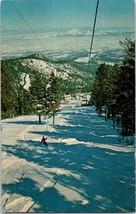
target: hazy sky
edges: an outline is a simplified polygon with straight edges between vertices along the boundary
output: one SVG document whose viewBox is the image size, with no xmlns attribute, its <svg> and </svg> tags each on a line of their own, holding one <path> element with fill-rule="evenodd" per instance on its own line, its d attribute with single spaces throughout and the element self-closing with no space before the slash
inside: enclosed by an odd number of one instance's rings
<svg viewBox="0 0 136 214">
<path fill-rule="evenodd" d="M 12 0 L 12 1 L 17 9 L 33 29 L 48 28 L 63 28 L 90 27 L 93 25 L 95 9 L 97 0 Z M 100 0 L 97 21 L 97 26 L 104 27 L 134 27 L 134 0 Z M 28 29 L 28 27 L 11 3 L 10 0 L 4 0 L 1 5 L 1 9 L 2 29 Z"/>
</svg>

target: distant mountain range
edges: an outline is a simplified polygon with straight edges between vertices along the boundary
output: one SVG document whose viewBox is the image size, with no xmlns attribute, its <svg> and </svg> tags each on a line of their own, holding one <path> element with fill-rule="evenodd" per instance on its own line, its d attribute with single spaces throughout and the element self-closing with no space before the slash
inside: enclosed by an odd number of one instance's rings
<svg viewBox="0 0 136 214">
<path fill-rule="evenodd" d="M 2 30 L 1 35 L 1 41 L 2 57 L 3 59 L 7 58 L 20 57 L 25 56 L 36 53 L 39 53 L 51 59 L 56 60 L 60 59 L 71 60 L 76 60 L 81 61 L 77 59 L 84 57 L 88 57 L 90 49 L 90 45 L 92 33 L 92 28 L 69 28 L 67 29 L 40 29 L 35 31 L 37 37 L 33 35 L 31 31 L 27 29 L 23 30 Z M 93 64 L 99 64 L 99 61 L 104 61 L 106 58 L 106 62 L 112 63 L 114 61 L 119 62 L 123 54 L 123 50 L 118 41 L 123 41 L 127 38 L 131 38 L 134 40 L 134 28 L 96 28 L 95 35 L 93 45 L 92 54 L 96 56 L 93 59 Z M 85 63 L 85 59 L 82 62 Z M 112 56 L 112 61 L 111 58 L 111 54 Z"/>
</svg>

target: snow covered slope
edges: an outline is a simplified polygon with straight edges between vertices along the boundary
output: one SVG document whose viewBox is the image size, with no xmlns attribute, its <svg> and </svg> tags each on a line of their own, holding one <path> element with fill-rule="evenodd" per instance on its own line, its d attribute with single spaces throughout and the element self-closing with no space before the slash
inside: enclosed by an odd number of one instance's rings
<svg viewBox="0 0 136 214">
<path fill-rule="evenodd" d="M 65 61 L 63 60 L 57 61 L 46 58 L 46 57 L 39 54 L 35 54 L 27 56 L 21 58 L 9 59 L 5 60 L 5 63 L 13 78 L 13 85 L 15 85 L 15 87 L 19 87 L 20 83 L 28 91 L 31 84 L 32 79 L 38 75 L 40 73 L 41 76 L 47 80 L 48 80 L 50 76 L 51 76 L 53 72 L 55 76 L 59 77 L 61 84 L 66 86 L 66 88 L 69 87 L 69 91 L 73 90 L 74 86 L 76 88 L 77 92 L 85 91 L 89 92 L 90 90 L 90 85 L 93 81 L 95 75 L 90 72 L 88 72 L 88 70 L 87 66 L 82 65 L 78 63 L 71 61 Z"/>
<path fill-rule="evenodd" d="M 85 75 L 82 71 L 77 69 L 70 64 L 71 63 L 57 62 L 53 61 L 42 58 L 37 55 L 35 57 L 35 54 L 32 58 L 30 57 L 25 59 L 25 58 L 20 60 L 22 65 L 22 66 L 30 68 L 30 69 L 38 71 L 38 72 L 46 74 L 48 76 L 53 72 L 55 75 L 56 76 L 60 77 L 65 80 L 66 79 L 74 79 L 72 78 L 76 77 L 78 81 L 78 79 L 83 79 L 84 75 Z"/>
<path fill-rule="evenodd" d="M 134 146 L 125 146 L 125 143 L 118 141 L 117 131 L 113 129 L 111 121 L 105 122 L 104 118 L 97 116 L 93 107 L 85 107 L 66 110 L 59 113 L 56 118 L 55 126 L 52 126 L 52 118 L 48 120 L 43 120 L 42 124 L 38 126 L 38 118 L 35 116 L 23 116 L 11 119 L 6 119 L 2 121 L 2 185 L 2 207 L 4 212 L 56 212 L 110 212 L 133 212 L 135 207 L 134 200 L 135 183 L 134 170 Z M 48 137 L 48 147 L 41 144 L 40 141 L 43 135 Z"/>
</svg>

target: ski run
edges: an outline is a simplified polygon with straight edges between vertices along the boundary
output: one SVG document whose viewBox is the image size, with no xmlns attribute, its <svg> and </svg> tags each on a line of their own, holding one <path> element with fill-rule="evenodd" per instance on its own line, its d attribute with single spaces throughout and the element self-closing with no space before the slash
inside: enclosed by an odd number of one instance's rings
<svg viewBox="0 0 136 214">
<path fill-rule="evenodd" d="M 119 137 L 117 130 L 113 128 L 112 121 L 105 121 L 104 117 L 98 117 L 93 106 L 89 107 L 82 107 L 64 110 L 59 113 L 56 117 L 54 127 L 52 124 L 52 118 L 48 119 L 42 118 L 42 124 L 38 125 L 38 116 L 22 116 L 10 119 L 6 119 L 2 121 L 2 173 L 1 177 L 2 191 L 2 212 L 25 212 L 46 213 L 51 212 L 60 213 L 78 212 L 89 213 L 106 212 L 110 213 L 115 212 L 135 212 L 135 155 L 135 150 L 134 145 L 126 145 L 126 139 Z M 40 143 L 43 136 L 47 137 L 48 147 Z"/>
</svg>

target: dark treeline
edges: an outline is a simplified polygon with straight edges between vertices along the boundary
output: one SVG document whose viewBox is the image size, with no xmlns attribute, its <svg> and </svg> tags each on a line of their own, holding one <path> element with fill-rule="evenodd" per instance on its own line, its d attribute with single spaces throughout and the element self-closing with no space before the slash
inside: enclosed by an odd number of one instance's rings
<svg viewBox="0 0 136 214">
<path fill-rule="evenodd" d="M 112 117 L 113 122 L 114 126 L 117 125 L 120 129 L 121 127 L 121 133 L 123 136 L 128 135 L 133 135 L 135 131 L 135 44 L 131 39 L 127 39 L 123 42 L 119 42 L 123 47 L 125 50 L 126 56 L 121 64 L 115 64 L 114 66 L 106 65 L 105 63 L 100 65 L 96 73 L 95 80 L 93 85 L 92 94 L 92 101 L 95 106 L 99 116 L 101 116 L 103 112 L 105 114 L 105 118 L 107 121 L 107 118 Z"/>
</svg>

